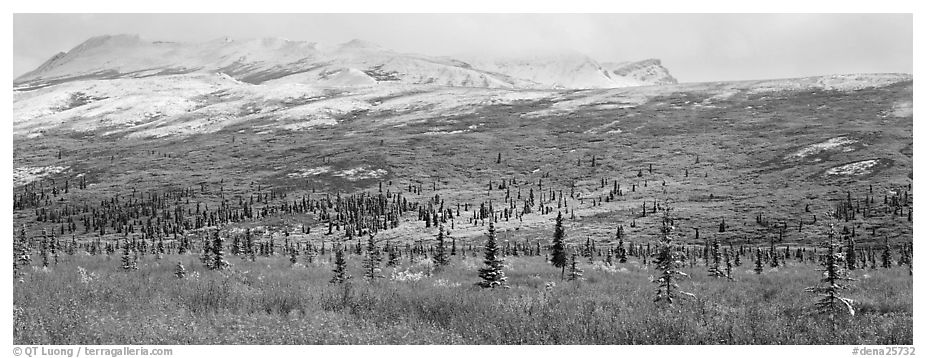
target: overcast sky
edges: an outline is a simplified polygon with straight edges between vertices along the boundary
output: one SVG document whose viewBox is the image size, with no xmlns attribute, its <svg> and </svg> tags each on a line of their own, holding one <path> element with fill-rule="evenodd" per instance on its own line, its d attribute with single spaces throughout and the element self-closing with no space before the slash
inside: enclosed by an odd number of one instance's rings
<svg viewBox="0 0 926 358">
<path fill-rule="evenodd" d="M 437 55 L 472 54 L 515 55 L 565 50 L 582 52 L 602 62 L 659 58 L 675 77 L 684 82 L 778 78 L 843 73 L 876 72 L 912 72 L 912 14 L 525 14 L 149 14 L 14 14 L 14 77 L 31 70 L 58 52 L 67 51 L 92 36 L 108 34 L 136 34 L 147 40 L 198 42 L 227 36 L 237 39 L 276 37 L 329 44 L 345 42 L 355 38 L 367 40 L 398 51 Z"/>
</svg>

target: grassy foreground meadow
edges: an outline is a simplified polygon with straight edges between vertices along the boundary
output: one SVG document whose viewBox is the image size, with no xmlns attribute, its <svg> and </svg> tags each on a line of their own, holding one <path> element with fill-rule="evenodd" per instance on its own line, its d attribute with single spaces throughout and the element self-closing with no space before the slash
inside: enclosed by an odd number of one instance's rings
<svg viewBox="0 0 926 358">
<path fill-rule="evenodd" d="M 139 260 L 137 271 L 123 271 L 118 255 L 99 257 L 85 254 L 63 255 L 46 269 L 34 268 L 14 290 L 14 343 L 20 344 L 912 344 L 912 278 L 905 267 L 854 271 L 851 276 L 857 279 L 844 294 L 856 300 L 856 315 L 837 315 L 835 331 L 828 316 L 816 314 L 813 305 L 817 298 L 803 289 L 819 283 L 820 273 L 811 262 L 786 261 L 785 265 L 755 275 L 752 262 L 732 269 L 734 280 L 709 277 L 703 264 L 682 268 L 692 277 L 679 283 L 681 289 L 696 295 L 665 308 L 653 303 L 655 284 L 650 282 L 656 270 L 642 266 L 639 258 L 631 257 L 625 262 L 608 265 L 598 259 L 592 264 L 580 258 L 585 280 L 560 280 L 560 270 L 545 262 L 543 256 L 505 256 L 509 289 L 482 289 L 474 285 L 483 257 L 454 255 L 449 264 L 436 271 L 431 259 L 415 260 L 401 259 L 398 267 L 384 268 L 384 277 L 371 282 L 362 277 L 360 258 L 352 255 L 346 260 L 352 277 L 346 284 L 328 284 L 332 276 L 330 257 L 320 256 L 308 264 L 302 256 L 295 266 L 285 256 L 259 257 L 253 262 L 230 256 L 230 269 L 215 271 L 204 268 L 195 255 L 146 256 Z M 178 260 L 188 269 L 185 279 L 174 277 Z"/>
</svg>

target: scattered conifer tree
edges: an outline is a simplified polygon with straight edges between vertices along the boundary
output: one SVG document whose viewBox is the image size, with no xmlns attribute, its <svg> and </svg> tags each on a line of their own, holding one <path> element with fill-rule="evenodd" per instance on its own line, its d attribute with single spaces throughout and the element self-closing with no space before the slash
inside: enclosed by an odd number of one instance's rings
<svg viewBox="0 0 926 358">
<path fill-rule="evenodd" d="M 346 261 L 344 257 L 344 253 L 342 248 L 339 245 L 335 251 L 335 257 L 334 261 L 335 267 L 333 271 L 335 276 L 328 282 L 335 284 L 340 284 L 344 283 L 351 278 L 351 277 L 347 271 Z"/>
<path fill-rule="evenodd" d="M 671 236 L 672 227 L 668 199 L 665 200 L 665 209 L 662 223 L 660 244 L 657 250 L 654 254 L 656 268 L 658 276 L 653 280 L 657 285 L 655 301 L 657 304 L 661 302 L 672 305 L 679 294 L 690 297 L 694 297 L 693 294 L 679 290 L 677 282 L 680 278 L 689 276 L 678 268 L 683 267 L 683 262 L 685 258 L 682 252 L 675 250 Z"/>
<path fill-rule="evenodd" d="M 211 256 L 212 262 L 209 269 L 216 270 L 222 270 L 226 269 L 231 265 L 224 258 L 223 246 L 224 244 L 224 238 L 219 234 L 219 230 L 215 230 L 212 234 Z"/>
<path fill-rule="evenodd" d="M 720 268 L 721 255 L 720 248 L 718 240 L 713 240 L 710 248 L 712 259 L 711 265 L 708 271 L 708 276 L 717 278 L 720 277 L 726 277 L 727 275 Z"/>
<path fill-rule="evenodd" d="M 829 315 L 834 332 L 836 329 L 836 317 L 837 313 L 843 310 L 847 311 L 850 315 L 855 315 L 854 300 L 841 296 L 841 291 L 848 287 L 840 282 L 849 281 L 853 281 L 848 275 L 847 271 L 843 269 L 841 264 L 844 259 L 844 254 L 837 252 L 840 245 L 835 238 L 836 234 L 832 224 L 828 233 L 829 237 L 827 241 L 823 244 L 827 251 L 821 263 L 822 268 L 817 270 L 824 273 L 819 286 L 805 288 L 805 291 L 814 293 L 821 297 L 815 305 L 817 309 L 818 313 Z"/>
<path fill-rule="evenodd" d="M 291 265 L 291 266 L 295 266 L 298 262 L 298 252 L 295 248 L 291 247 L 289 248 L 290 256 L 289 260 Z"/>
<path fill-rule="evenodd" d="M 778 252 L 774 249 L 774 245 L 769 251 L 770 259 L 770 267 L 775 268 L 775 267 L 779 267 L 780 263 L 779 261 Z"/>
<path fill-rule="evenodd" d="M 729 280 L 734 280 L 733 276 L 732 275 L 732 269 L 733 265 L 730 259 L 730 255 L 729 253 L 725 251 L 724 257 L 725 265 L 725 277 Z"/>
<path fill-rule="evenodd" d="M 388 257 L 386 266 L 389 267 L 394 267 L 398 265 L 399 263 L 399 249 L 396 247 L 391 247 L 387 250 L 388 252 Z"/>
<path fill-rule="evenodd" d="M 186 274 L 186 270 L 181 261 L 178 261 L 176 266 L 175 269 L 174 274 L 178 279 L 182 279 L 185 278 Z"/>
<path fill-rule="evenodd" d="M 566 260 L 565 243 L 565 233 L 562 220 L 562 214 L 561 212 L 557 215 L 552 245 L 552 257 L 551 261 L 554 266 L 561 269 L 561 279 L 563 279 L 565 275 L 565 269 L 567 264 Z"/>
<path fill-rule="evenodd" d="M 48 267 L 49 263 L 48 247 L 48 240 L 46 234 L 46 233 L 43 229 L 43 235 L 40 248 L 40 254 L 42 258 L 42 264 L 43 268 L 44 268 Z"/>
<path fill-rule="evenodd" d="M 435 249 L 434 260 L 437 266 L 440 267 L 447 265 L 449 261 L 445 246 L 445 237 L 443 227 L 441 224 L 438 228 L 438 232 L 436 240 L 437 241 Z"/>
<path fill-rule="evenodd" d="M 499 249 L 497 243 L 494 225 L 490 220 L 487 240 L 483 248 L 485 267 L 479 269 L 479 277 L 483 280 L 476 284 L 483 288 L 493 288 L 500 287 L 509 288 L 506 284 L 507 279 L 503 271 L 504 263 L 498 254 Z"/>
<path fill-rule="evenodd" d="M 571 256 L 569 267 L 569 271 L 568 280 L 571 281 L 582 280 L 583 270 L 578 266 L 577 257 L 578 256 L 574 251 Z"/>
<path fill-rule="evenodd" d="M 130 247 L 128 238 L 126 237 L 124 241 L 123 247 L 122 264 L 122 270 L 137 270 L 137 264 L 131 255 L 130 251 Z"/>
<path fill-rule="evenodd" d="M 757 248 L 756 253 L 756 257 L 754 271 L 756 274 L 760 274 L 763 272 L 764 268 L 763 262 L 762 260 L 763 254 L 760 249 L 759 251 Z"/>
<path fill-rule="evenodd" d="M 20 230 L 19 236 L 14 248 L 14 275 L 18 280 L 23 281 L 24 274 L 23 271 L 27 268 L 31 266 L 31 258 L 28 238 L 26 234 L 25 225 L 23 225 Z"/>
<path fill-rule="evenodd" d="M 889 244 L 887 240 L 887 238 L 885 238 L 884 248 L 882 254 L 881 258 L 882 262 L 882 267 L 885 268 L 890 268 L 893 266 L 892 259 L 892 252 Z"/>
<path fill-rule="evenodd" d="M 363 261 L 364 277 L 371 281 L 371 282 L 378 278 L 382 278 L 384 277 L 381 273 L 380 265 L 381 259 L 379 250 L 376 246 L 373 234 L 372 233 L 368 235 L 367 250 L 366 256 Z"/>
<path fill-rule="evenodd" d="M 855 244 L 855 240 L 851 236 L 847 236 L 848 242 L 846 249 L 845 259 L 847 269 L 851 270 L 855 270 L 857 267 L 856 249 Z"/>
</svg>

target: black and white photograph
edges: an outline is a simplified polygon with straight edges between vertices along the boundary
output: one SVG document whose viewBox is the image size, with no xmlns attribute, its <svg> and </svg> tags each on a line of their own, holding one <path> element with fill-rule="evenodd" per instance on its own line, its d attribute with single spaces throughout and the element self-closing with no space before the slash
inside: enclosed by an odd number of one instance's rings
<svg viewBox="0 0 926 358">
<path fill-rule="evenodd" d="M 410 13 L 349 13 L 12 13 L 11 155 L 12 349 L 15 357 L 223 356 L 241 346 L 261 355 L 300 346 L 386 346 L 365 355 L 392 350 L 388 346 L 617 346 L 587 354 L 577 347 L 563 353 L 598 355 L 641 346 L 737 346 L 736 357 L 763 350 L 762 346 L 834 346 L 833 355 L 917 355 L 914 344 L 913 13 L 514 13 Z"/>
</svg>

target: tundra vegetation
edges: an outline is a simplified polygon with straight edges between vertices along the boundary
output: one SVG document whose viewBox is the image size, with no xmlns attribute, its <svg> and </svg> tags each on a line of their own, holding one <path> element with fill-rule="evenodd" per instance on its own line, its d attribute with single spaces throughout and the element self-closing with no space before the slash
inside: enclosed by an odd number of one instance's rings
<svg viewBox="0 0 926 358">
<path fill-rule="evenodd" d="M 33 168 L 66 168 L 14 186 L 12 230 L 15 344 L 911 344 L 912 340 L 912 117 L 891 115 L 894 103 L 911 97 L 912 81 L 851 91 L 795 89 L 711 97 L 692 89 L 654 97 L 636 106 L 582 107 L 569 114 L 521 115 L 551 106 L 542 99 L 478 107 L 475 112 L 380 126 L 390 118 L 358 112 L 337 120 L 337 125 L 306 130 L 262 130 L 257 121 L 181 138 L 113 138 L 103 134 L 50 130 L 37 137 L 14 137 L 14 166 Z"/>
</svg>

